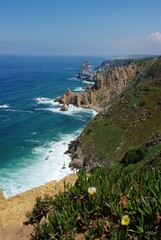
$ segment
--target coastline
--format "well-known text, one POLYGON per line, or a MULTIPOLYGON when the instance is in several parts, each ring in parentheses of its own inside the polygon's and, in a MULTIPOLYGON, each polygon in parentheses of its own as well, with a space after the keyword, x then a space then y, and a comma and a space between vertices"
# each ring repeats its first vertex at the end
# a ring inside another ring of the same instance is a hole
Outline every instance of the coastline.
MULTIPOLYGON (((77 179, 77 174, 72 172, 76 172, 76 170, 69 167, 69 163, 71 162, 71 158, 68 154, 69 157, 67 161, 62 160, 61 164, 61 168, 58 169, 59 175, 60 176, 55 179, 47 182, 38 187, 34 187, 28 190, 18 194, 5 198, 2 188, 0 191, 0 213, 1 211, 0 220, 0 236, 2 236, 3 240, 11 240, 9 239, 15 240, 19 239, 24 240, 28 240, 33 232, 33 226, 28 225, 24 225, 24 222, 27 221, 26 214, 27 212, 32 210, 35 203, 35 199, 38 197, 42 197, 47 194, 48 195, 53 196, 60 192, 64 192, 64 185, 69 183, 73 185, 77 179), (62 174, 65 169, 65 175, 62 174)), ((94 117, 101 109, 93 107, 87 108, 95 111, 94 117)), ((70 142, 67 144, 63 144, 68 146, 70 142)))
MULTIPOLYGON (((26 187, 26 183, 25 183, 24 187, 21 179, 18 186, 16 186, 18 191, 14 191, 17 189, 13 187, 13 192, 9 193, 5 192, 5 190, 1 188, 0 191, 5 198, 7 199, 32 189, 36 187, 39 187, 52 180, 58 181, 62 179, 68 175, 76 172, 76 169, 69 167, 69 163, 70 164, 72 160, 70 155, 65 153, 67 152, 69 148, 69 144, 73 141, 77 139, 77 138, 81 133, 84 129, 83 127, 82 129, 73 133, 69 135, 68 134, 62 135, 62 137, 61 141, 53 143, 51 145, 46 152, 42 152, 42 156, 40 160, 40 165, 38 161, 39 166, 35 165, 34 166, 34 171, 39 167, 39 172, 42 172, 40 184, 35 182, 36 178, 37 171, 34 173, 34 177, 32 180, 32 172, 28 169, 30 173, 29 179, 26 179, 26 181, 30 180, 31 184, 30 182, 31 187, 26 187), (55 169, 52 172, 51 169, 55 169)), ((93 111, 92 116, 93 114, 92 118, 101 110, 100 108, 93 106, 89 106, 91 107, 84 107, 85 111, 89 109, 93 111)), ((83 109, 83 107, 74 107, 79 109, 83 109)), ((11 188, 10 192, 12 190, 12 186, 9 185, 7 186, 11 188)), ((74 105, 71 110, 74 111, 76 110, 73 110, 74 105)), ((62 114, 69 114, 66 112, 62 114)), ((23 172, 19 175, 23 175, 23 172)), ((1 195, 0 197, 1 200, 1 195)))
MULTIPOLYGON (((11 184, 10 187, 10 194, 6 193, 4 189, 0 188, 0 199, 5 198, 5 199, 9 199, 10 198, 31 190, 37 187, 40 187, 47 183, 51 181, 59 181, 64 178, 70 174, 76 173, 76 170, 69 167, 69 163, 71 162, 71 159, 69 155, 65 154, 68 148, 68 143, 69 145, 70 141, 74 139, 74 135, 69 138, 67 137, 66 141, 64 140, 60 142, 54 144, 45 154, 43 152, 42 158, 36 165, 32 166, 31 165, 31 170, 34 171, 35 176, 30 170, 30 166, 29 165, 28 170, 30 173, 27 180, 26 178, 25 181, 29 182, 30 180, 30 186, 27 186, 25 182, 23 186, 23 178, 19 184, 20 185, 15 185, 14 189, 11 184), (37 176, 39 177, 40 175, 41 173, 41 177, 39 182, 36 182, 37 178, 37 176), (20 186, 22 188, 17 188, 20 186)), ((23 170, 20 175, 20 176, 23 175, 23 170)))

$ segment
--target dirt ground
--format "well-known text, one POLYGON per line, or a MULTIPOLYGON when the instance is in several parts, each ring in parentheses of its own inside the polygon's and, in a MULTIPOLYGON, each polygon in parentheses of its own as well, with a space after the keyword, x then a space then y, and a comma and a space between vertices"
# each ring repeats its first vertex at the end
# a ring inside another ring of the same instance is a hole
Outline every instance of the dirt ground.
POLYGON ((31 211, 33 207, 35 202, 35 198, 39 196, 43 196, 44 194, 48 194, 53 196, 59 192, 60 191, 64 191, 64 183, 70 183, 74 184, 77 178, 77 174, 70 174, 62 180, 58 182, 54 181, 52 181, 40 187, 34 188, 21 194, 8 198, 9 199, 0 200, 0 240, 28 240, 31 238, 31 234, 33 231, 33 227, 29 225, 30 226, 25 226, 23 223, 27 220, 26 216, 26 212, 31 211))

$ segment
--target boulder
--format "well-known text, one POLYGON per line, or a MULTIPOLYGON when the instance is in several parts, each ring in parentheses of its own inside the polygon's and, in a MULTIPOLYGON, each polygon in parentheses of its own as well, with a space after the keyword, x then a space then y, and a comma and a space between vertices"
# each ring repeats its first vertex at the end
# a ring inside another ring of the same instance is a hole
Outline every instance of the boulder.
POLYGON ((60 110, 61 111, 68 111, 68 109, 66 105, 67 104, 63 104, 63 105, 60 110))

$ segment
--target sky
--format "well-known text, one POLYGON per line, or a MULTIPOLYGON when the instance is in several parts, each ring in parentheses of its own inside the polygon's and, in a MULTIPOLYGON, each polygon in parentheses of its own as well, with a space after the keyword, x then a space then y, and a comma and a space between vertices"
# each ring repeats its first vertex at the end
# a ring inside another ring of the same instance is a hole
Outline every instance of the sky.
POLYGON ((41 55, 92 55, 96 56, 107 55, 117 55, 146 54, 161 55, 161 0, 0 0, 0 54, 41 55))

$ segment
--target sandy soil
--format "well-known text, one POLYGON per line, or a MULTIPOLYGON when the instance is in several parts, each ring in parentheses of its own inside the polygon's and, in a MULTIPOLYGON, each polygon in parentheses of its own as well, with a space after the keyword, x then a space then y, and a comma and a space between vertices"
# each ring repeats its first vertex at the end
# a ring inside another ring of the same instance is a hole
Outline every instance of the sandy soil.
POLYGON ((43 196, 44 194, 48 194, 53 196, 59 192, 60 191, 64 191, 64 183, 69 183, 74 184, 77 178, 77 174, 70 174, 63 179, 58 182, 54 181, 52 181, 40 187, 34 188, 21 194, 14 196, 4 200, 0 200, 0 240, 29 240, 33 231, 33 230, 32 226, 24 226, 23 223, 27 220, 26 215, 26 211, 31 211, 33 207, 35 202, 35 198, 39 196, 43 196))

